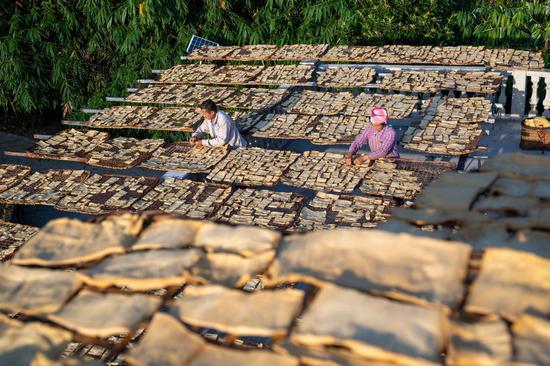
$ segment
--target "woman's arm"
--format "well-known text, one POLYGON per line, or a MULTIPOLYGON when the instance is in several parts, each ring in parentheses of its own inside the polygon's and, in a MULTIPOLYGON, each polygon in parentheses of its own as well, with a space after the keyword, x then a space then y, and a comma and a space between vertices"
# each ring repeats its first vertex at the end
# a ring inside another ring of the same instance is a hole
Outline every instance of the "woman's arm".
POLYGON ((368 131, 366 128, 363 132, 356 136, 348 151, 347 158, 351 163, 353 159, 353 155, 357 153, 368 141, 368 131))

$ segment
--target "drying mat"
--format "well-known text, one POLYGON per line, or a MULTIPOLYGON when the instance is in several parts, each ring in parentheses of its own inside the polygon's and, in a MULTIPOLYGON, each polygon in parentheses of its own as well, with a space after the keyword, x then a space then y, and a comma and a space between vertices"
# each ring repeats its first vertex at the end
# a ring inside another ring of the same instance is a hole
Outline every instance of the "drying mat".
POLYGON ((452 71, 447 75, 456 81, 456 91, 484 94, 488 95, 496 93, 499 89, 503 80, 503 75, 499 72, 485 72, 481 71, 475 72, 470 72, 452 71))
POLYGON ((377 226, 378 223, 386 221, 390 216, 390 209, 396 205, 393 200, 378 197, 366 196, 353 196, 329 194, 318 192, 315 196, 302 210, 295 226, 296 231, 307 231, 333 229, 339 227, 346 227, 369 228, 377 226))
POLYGON ((328 44, 319 44, 315 45, 305 44, 296 44, 292 45, 285 45, 280 48, 274 45, 261 45, 233 46, 219 46, 215 47, 209 46, 205 46, 194 50, 186 57, 191 60, 225 60, 244 61, 244 62, 268 60, 275 61, 293 61, 314 60, 318 59, 325 53, 328 48, 328 44))
POLYGON ((299 212, 305 201, 305 197, 299 194, 287 192, 274 192, 265 190, 243 189, 237 189, 226 201, 217 212, 212 219, 217 221, 243 225, 254 225, 283 231, 291 227, 297 217, 299 212))
POLYGON ((159 184, 132 205, 132 209, 140 212, 147 211, 160 211, 194 219, 205 219, 210 217, 231 194, 231 186, 209 183, 199 182, 183 179, 168 178, 159 184))
POLYGON ((317 122, 314 129, 309 135, 313 144, 323 145, 340 144, 350 144, 354 141, 355 137, 361 133, 364 129, 370 125, 370 118, 366 115, 349 116, 347 115, 337 115, 333 116, 322 116, 317 122))
POLYGON ((187 59, 192 60, 222 60, 235 50, 239 48, 239 46, 210 46, 206 45, 192 51, 192 52, 187 55, 187 59))
POLYGON ((389 119, 402 119, 407 118, 411 115, 419 101, 418 96, 414 95, 394 94, 373 94, 361 93, 352 99, 348 104, 344 112, 345 115, 370 116, 372 108, 376 106, 385 108, 388 113, 389 119))
POLYGON ((266 111, 255 111, 252 110, 248 111, 229 111, 226 113, 230 116, 237 126, 238 130, 242 133, 246 133, 253 129, 257 123, 263 119, 266 115, 266 111))
POLYGON ((31 173, 31 167, 20 165, 0 164, 0 193, 10 188, 22 180, 31 173))
POLYGON ((244 88, 233 91, 234 93, 226 97, 220 102, 224 108, 231 108, 259 110, 273 107, 283 101, 283 99, 290 93, 286 90, 278 89, 254 88, 244 88))
POLYGON ((251 148, 238 148, 233 150, 222 160, 215 166, 206 179, 216 182, 234 184, 244 186, 273 186, 278 183, 285 170, 298 158, 299 154, 290 151, 282 150, 270 150, 253 147, 251 148))
POLYGON ((83 170, 48 170, 43 172, 36 172, 25 178, 20 184, 0 193, 0 202, 8 204, 39 205, 55 205, 68 192, 73 191, 76 187, 90 176, 90 172, 83 170))
POLYGON ((451 163, 443 162, 420 161, 401 159, 376 159, 359 188, 362 192, 374 195, 390 196, 407 199, 413 199, 425 187, 444 173, 453 171, 455 166, 451 163))
POLYGON ((201 83, 208 84, 232 85, 239 84, 246 84, 252 80, 264 70, 265 66, 247 65, 226 65, 218 68, 201 80, 201 83))
POLYGON ((39 229, 35 227, 7 222, 0 220, 0 262, 4 262, 10 259, 17 249, 38 232, 39 229))
POLYGON ((211 168, 219 162, 228 154, 229 150, 228 146, 220 147, 195 146, 186 142, 174 142, 165 147, 162 147, 155 151, 148 160, 141 164, 142 167, 155 170, 168 171, 168 170, 175 171, 199 173, 202 172, 209 172, 211 168))
POLYGON ((223 58, 225 60, 246 61, 267 60, 278 50, 278 47, 274 45, 244 45, 246 46, 237 47, 223 58))
POLYGON ((405 59, 407 64, 430 64, 453 65, 482 65, 484 57, 484 47, 466 46, 441 47, 423 46, 394 45, 376 46, 354 46, 342 45, 333 47, 320 59, 325 62, 363 62, 389 64, 403 64, 405 59))
MULTIPOLYGON (((104 110, 92 116, 89 121, 81 122, 75 122, 69 121, 68 124, 77 123, 82 126, 107 129, 136 129, 189 132, 193 131, 202 123, 203 118, 199 112, 193 107, 163 107, 141 106, 115 106, 104 110)), ((255 111, 228 111, 227 113, 237 125, 240 131, 244 132, 254 125, 263 114, 255 111)))
POLYGON ((426 128, 418 127, 410 127, 406 132, 401 142, 404 148, 414 151, 418 151, 426 153, 445 155, 465 155, 474 152, 479 148, 479 144, 484 135, 484 131, 476 124, 473 124, 456 122, 454 126, 445 127, 437 121, 431 121, 426 128))
POLYGON ((366 87, 375 81, 376 73, 375 69, 366 67, 362 68, 345 67, 326 68, 323 72, 320 72, 316 82, 318 87, 333 88, 347 88, 366 87))
POLYGON ((487 105, 481 98, 465 98, 463 102, 458 101, 459 98, 446 98, 434 97, 432 101, 427 108, 425 117, 418 123, 412 123, 405 133, 400 142, 407 149, 429 153, 447 155, 463 155, 477 150, 484 132, 477 123, 471 123, 485 113, 487 105))
POLYGON ((193 107, 181 107, 177 108, 173 107, 131 106, 113 106, 93 115, 86 123, 86 126, 98 128, 111 129, 124 129, 122 128, 161 130, 170 131, 192 131, 202 119, 201 115, 193 107))
POLYGON ((461 123, 470 123, 487 122, 491 112, 492 103, 490 100, 483 97, 473 97, 469 98, 445 98, 440 100, 438 106, 437 104, 436 118, 440 118, 446 121, 457 121, 461 123))
POLYGON ((354 46, 342 45, 333 47, 320 59, 324 62, 361 62, 391 64, 403 64, 404 60, 409 64, 457 65, 463 66, 474 65, 482 65, 504 69, 510 68, 541 69, 544 63, 540 52, 509 49, 486 49, 481 46, 452 46, 442 47, 397 45, 375 46, 354 46))
POLYGON ((125 98, 125 102, 138 103, 149 103, 169 105, 187 105, 196 106, 206 99, 213 99, 219 106, 223 106, 223 101, 234 93, 236 89, 232 88, 199 85, 193 86, 174 84, 153 84, 145 88, 141 89, 125 98))
POLYGON ((103 142, 90 152, 87 164, 118 169, 127 169, 135 166, 150 158, 154 151, 164 144, 164 140, 158 139, 150 139, 140 140, 133 138, 118 137, 114 139, 103 142))
POLYGON ((258 122, 256 124, 250 131, 252 136, 259 137, 281 139, 308 139, 311 133, 317 125, 318 116, 298 114, 276 114, 270 113, 258 122))
POLYGON ((270 58, 271 60, 276 61, 295 61, 312 60, 316 60, 320 58, 328 49, 328 44, 296 44, 292 45, 284 45, 279 48, 270 58))
POLYGON ((161 73, 158 79, 158 83, 196 83, 201 81, 215 70, 218 66, 214 64, 186 64, 178 65, 174 66, 167 70, 161 73))
POLYGON ((282 105, 287 112, 316 115, 320 114, 329 115, 339 114, 343 112, 354 97, 350 92, 322 92, 307 90, 293 93, 282 105))
POLYGON ((485 49, 484 60, 486 65, 500 69, 515 69, 519 68, 526 69, 540 69, 544 68, 544 61, 541 52, 521 50, 511 49, 485 49))
POLYGON ((315 66, 305 65, 277 65, 273 66, 268 66, 263 69, 261 73, 252 79, 248 84, 251 85, 262 85, 279 86, 277 85, 294 86, 307 85, 311 83, 315 69, 315 66))
POLYGON ((55 160, 76 161, 85 162, 89 153, 101 143, 106 141, 109 137, 108 133, 91 130, 83 132, 74 129, 70 129, 61 132, 45 140, 38 141, 32 149, 26 153, 29 158, 43 158, 55 160))
POLYGON ((189 91, 192 87, 188 85, 153 84, 141 89, 140 89, 124 98, 124 102, 137 103, 173 104, 186 104, 186 100, 185 97, 189 95, 189 91))
POLYGON ((282 180, 284 184, 300 188, 306 188, 319 191, 342 193, 349 193, 353 191, 363 178, 369 169, 368 165, 356 166, 348 165, 343 162, 344 155, 333 153, 325 153, 313 151, 307 151, 295 161, 283 175, 282 180))
POLYGON ((182 99, 186 100, 186 103, 191 105, 196 106, 200 105, 203 101, 207 99, 211 99, 220 107, 226 107, 225 100, 233 95, 238 89, 235 88, 220 86, 196 85, 189 88, 186 95, 182 95, 182 99))
POLYGON ((142 197, 157 184, 158 179, 153 177, 114 175, 105 175, 95 174, 90 177, 78 187, 80 189, 69 192, 55 205, 57 209, 65 211, 70 211, 88 214, 100 214, 125 209, 129 207, 140 198, 142 197))
POLYGON ((461 72, 453 71, 449 72, 437 71, 407 71, 399 70, 393 72, 383 78, 378 87, 382 89, 418 92, 428 92, 433 93, 441 90, 445 90, 491 94, 496 93, 502 81, 502 75, 497 72, 461 72))
POLYGON ((321 61, 326 62, 370 62, 373 58, 377 51, 376 47, 372 46, 355 46, 342 45, 338 46, 335 46, 331 48, 321 57, 321 61))

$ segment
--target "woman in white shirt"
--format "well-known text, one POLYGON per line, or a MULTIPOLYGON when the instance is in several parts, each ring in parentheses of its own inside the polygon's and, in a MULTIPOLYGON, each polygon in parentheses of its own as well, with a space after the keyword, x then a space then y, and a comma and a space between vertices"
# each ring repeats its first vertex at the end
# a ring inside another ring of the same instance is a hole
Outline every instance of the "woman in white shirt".
POLYGON ((219 147, 227 144, 232 147, 246 147, 247 143, 238 130, 238 128, 229 115, 222 111, 219 111, 216 104, 212 100, 208 99, 200 103, 200 111, 204 118, 203 122, 192 135, 190 142, 198 146, 202 146, 219 147), (201 139, 207 133, 212 137, 209 139, 201 139))

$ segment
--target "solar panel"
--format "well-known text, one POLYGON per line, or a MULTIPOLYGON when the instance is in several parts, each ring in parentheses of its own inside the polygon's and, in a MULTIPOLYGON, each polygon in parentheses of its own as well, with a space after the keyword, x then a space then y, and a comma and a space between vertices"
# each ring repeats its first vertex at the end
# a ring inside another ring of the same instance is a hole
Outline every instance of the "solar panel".
POLYGON ((219 46, 219 43, 218 43, 193 35, 188 45, 187 49, 187 53, 189 53, 196 49, 200 48, 204 45, 217 46, 219 46))

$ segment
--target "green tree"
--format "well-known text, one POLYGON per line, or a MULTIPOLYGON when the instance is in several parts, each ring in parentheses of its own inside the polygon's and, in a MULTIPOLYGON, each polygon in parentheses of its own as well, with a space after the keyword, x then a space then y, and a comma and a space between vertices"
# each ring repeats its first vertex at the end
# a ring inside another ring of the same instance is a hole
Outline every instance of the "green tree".
POLYGON ((550 47, 550 2, 537 0, 531 1, 507 0, 482 1, 478 0, 465 10, 453 14, 451 19, 460 29, 465 40, 473 40, 491 46, 509 46, 529 48, 539 48, 543 46, 547 51, 550 47))
POLYGON ((127 1, 74 1, 48 0, 44 1, 16 2, 13 8, 6 9, 8 22, 4 24, 0 38, 0 108, 17 112, 26 112, 85 105, 89 100, 98 103, 107 92, 119 93, 140 75, 147 74, 153 68, 166 67, 176 62, 176 55, 182 53, 189 37, 193 32, 193 25, 185 22, 190 10, 186 1, 171 0, 127 1))
POLYGON ((384 44, 428 44, 432 45, 483 44, 490 46, 509 46, 533 49, 548 46, 550 35, 550 7, 548 1, 496 0, 492 1, 430 0, 173 0, 85 0, 65 1, 59 0, 27 1, 15 0, 0 8, 0 34, 0 116, 16 115, 19 120, 26 121, 28 117, 42 118, 43 114, 53 113, 57 121, 62 111, 88 106, 95 107, 103 106, 104 95, 121 95, 137 78, 147 76, 153 68, 166 68, 178 62, 192 33, 229 45, 265 43, 275 44, 314 43, 379 45, 384 44))

